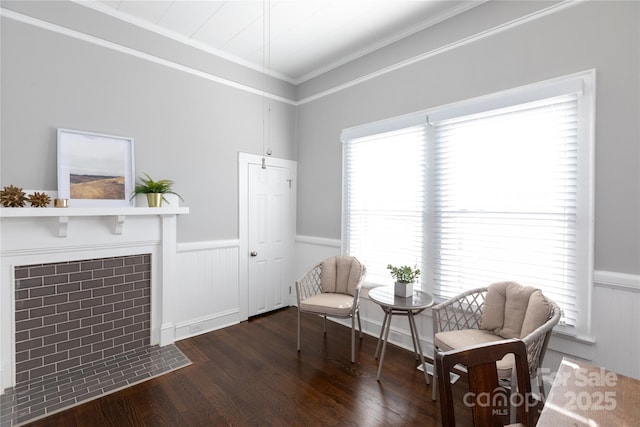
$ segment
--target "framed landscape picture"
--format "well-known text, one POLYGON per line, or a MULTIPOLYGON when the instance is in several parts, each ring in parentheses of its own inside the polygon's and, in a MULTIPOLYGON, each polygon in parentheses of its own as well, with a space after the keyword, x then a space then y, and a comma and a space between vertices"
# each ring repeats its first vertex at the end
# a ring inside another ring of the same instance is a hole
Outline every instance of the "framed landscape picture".
POLYGON ((133 139, 131 138, 94 133, 65 129, 58 129, 57 136, 58 176, 58 198, 69 199, 69 207, 131 207, 133 203, 130 198, 135 186, 133 147, 133 139))

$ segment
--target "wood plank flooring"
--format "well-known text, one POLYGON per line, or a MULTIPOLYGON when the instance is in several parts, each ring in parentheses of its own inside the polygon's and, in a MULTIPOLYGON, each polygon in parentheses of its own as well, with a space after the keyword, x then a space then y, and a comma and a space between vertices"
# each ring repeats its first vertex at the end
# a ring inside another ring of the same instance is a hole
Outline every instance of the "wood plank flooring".
MULTIPOLYGON (((37 421, 27 425, 35 427, 115 426, 306 426, 440 426, 439 404, 431 400, 430 387, 425 384, 424 375, 416 369, 417 363, 411 351, 388 345, 380 382, 376 381, 378 365, 374 355, 378 338, 366 335, 357 345, 357 360, 355 364, 350 363, 350 329, 328 320, 326 337, 322 332, 322 318, 303 314, 303 336, 301 353, 296 351, 296 308, 287 308, 223 329, 181 341, 176 344, 191 361, 192 365, 37 421)), ((460 426, 469 425, 467 409, 462 407, 456 414, 460 426)), ((462 377, 456 385, 462 395, 465 381, 462 377)))

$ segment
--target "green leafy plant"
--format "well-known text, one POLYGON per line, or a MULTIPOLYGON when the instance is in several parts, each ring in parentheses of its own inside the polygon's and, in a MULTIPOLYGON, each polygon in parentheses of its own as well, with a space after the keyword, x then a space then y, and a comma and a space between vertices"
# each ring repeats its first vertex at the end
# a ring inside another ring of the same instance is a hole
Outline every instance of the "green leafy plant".
MULTIPOLYGON (((174 181, 166 179, 154 181, 148 174, 144 173, 146 178, 139 178, 139 182, 135 185, 134 191, 131 197, 132 200, 137 194, 161 193, 162 194, 173 194, 177 196, 182 200, 183 200, 181 196, 177 193, 173 191, 173 187, 174 181)), ((162 198, 166 201, 166 199, 162 198)))
POLYGON ((421 272, 417 267, 412 268, 412 267, 406 265, 398 267, 388 264, 387 269, 389 269, 391 275, 395 280, 396 282, 403 283, 414 283, 419 276, 421 272))

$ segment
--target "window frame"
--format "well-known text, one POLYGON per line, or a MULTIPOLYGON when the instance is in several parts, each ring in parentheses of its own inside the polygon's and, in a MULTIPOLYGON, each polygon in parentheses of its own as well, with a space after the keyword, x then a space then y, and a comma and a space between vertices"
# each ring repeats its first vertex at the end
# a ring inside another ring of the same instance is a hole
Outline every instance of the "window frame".
MULTIPOLYGON (((590 341, 591 329, 591 313, 594 263, 595 161, 595 117, 596 73, 594 69, 530 84, 413 113, 343 130, 341 139, 344 144, 355 138, 373 135, 419 123, 434 122, 526 103, 544 99, 572 92, 580 92, 578 103, 578 192, 576 202, 576 238, 580 241, 577 245, 576 256, 580 263, 575 279, 578 312, 586 315, 579 315, 575 326, 557 325, 554 331, 590 341)), ((423 268, 429 271, 431 260, 427 253, 431 245, 431 229, 428 225, 433 223, 433 205, 426 203, 424 234, 423 268)), ((427 163, 425 192, 428 192, 433 172, 433 131, 428 129, 425 144, 427 163)), ((345 173, 345 160, 343 155, 343 183, 342 252, 346 251, 345 238, 345 183, 348 178, 345 173)), ((420 282, 423 290, 432 294, 434 287, 433 278, 428 274, 424 274, 420 282)))

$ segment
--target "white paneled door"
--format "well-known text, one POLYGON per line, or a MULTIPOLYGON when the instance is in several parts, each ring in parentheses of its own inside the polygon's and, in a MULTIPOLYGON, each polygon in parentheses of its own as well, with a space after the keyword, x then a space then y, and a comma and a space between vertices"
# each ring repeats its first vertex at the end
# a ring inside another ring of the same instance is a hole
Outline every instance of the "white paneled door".
POLYGON ((268 164, 263 168, 261 164, 248 163, 248 231, 247 235, 248 251, 248 317, 288 306, 290 302, 290 288, 292 284, 293 250, 295 227, 295 207, 292 203, 295 199, 295 189, 293 185, 294 170, 286 165, 277 165, 268 164))

